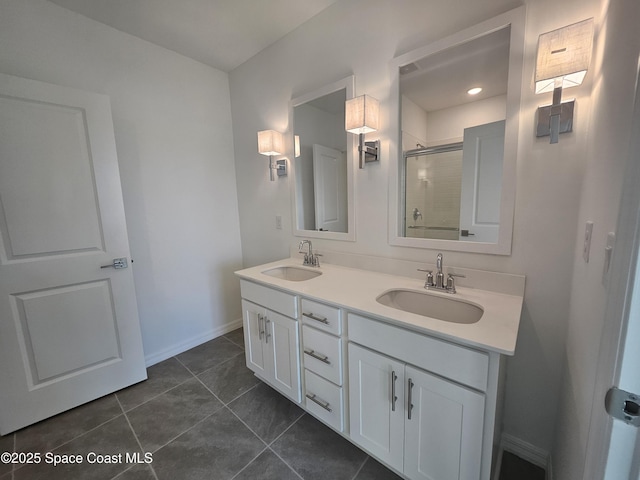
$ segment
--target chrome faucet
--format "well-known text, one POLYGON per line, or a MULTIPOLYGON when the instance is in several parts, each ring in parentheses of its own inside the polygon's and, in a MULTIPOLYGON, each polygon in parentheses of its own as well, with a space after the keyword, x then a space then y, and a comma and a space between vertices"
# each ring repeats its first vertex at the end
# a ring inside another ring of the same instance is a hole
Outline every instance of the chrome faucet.
POLYGON ((310 240, 304 240, 299 243, 299 253, 304 253, 304 258, 303 265, 307 266, 311 266, 318 267, 320 266, 319 258, 320 254, 314 254, 312 248, 312 244, 310 240), (303 252, 302 250, 305 244, 309 245, 308 246, 308 253, 303 252))
POLYGON ((432 289, 445 291, 452 294, 456 293, 455 282, 455 277, 465 277, 465 275, 452 273, 448 273, 446 283, 446 285, 444 280, 443 263, 443 257, 442 253, 438 253, 436 260, 436 264, 437 272, 434 279, 433 270, 418 269, 418 271, 427 272, 424 288, 427 289, 432 289))

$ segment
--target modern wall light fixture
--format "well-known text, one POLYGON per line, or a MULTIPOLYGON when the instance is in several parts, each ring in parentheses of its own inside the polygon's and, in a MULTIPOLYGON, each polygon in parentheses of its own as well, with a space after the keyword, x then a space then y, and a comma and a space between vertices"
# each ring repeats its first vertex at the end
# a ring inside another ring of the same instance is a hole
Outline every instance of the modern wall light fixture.
POLYGON ((282 155, 284 151, 284 146, 283 135, 279 132, 272 130, 258 131, 258 153, 269 156, 269 160, 270 180, 274 182, 275 178, 274 171, 276 171, 278 176, 286 176, 287 174, 286 160, 279 160, 274 163, 272 157, 275 155, 282 155))
POLYGON ((295 135, 294 138, 294 157, 296 158, 300 157, 301 154, 300 149, 300 137, 299 135, 295 135))
POLYGON ((583 81, 589 67, 593 44, 593 18, 542 34, 539 38, 535 76, 535 94, 553 92, 553 105, 538 108, 537 137, 551 135, 550 143, 557 143, 559 134, 572 131, 574 100, 562 103, 562 89, 580 85, 583 81))
POLYGON ((363 170, 365 163, 379 161, 379 154, 380 140, 364 142, 364 134, 379 130, 379 101, 367 95, 363 95, 347 100, 345 104, 345 128, 347 132, 353 133, 359 135, 359 168, 363 170))

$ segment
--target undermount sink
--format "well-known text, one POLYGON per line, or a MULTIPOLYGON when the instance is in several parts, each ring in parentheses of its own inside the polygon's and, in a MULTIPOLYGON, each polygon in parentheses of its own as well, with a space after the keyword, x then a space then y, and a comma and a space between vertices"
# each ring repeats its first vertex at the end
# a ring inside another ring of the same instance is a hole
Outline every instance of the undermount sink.
POLYGON ((291 266, 281 266, 262 271, 263 274, 273 277, 290 281, 294 281, 296 282, 309 280, 321 275, 321 271, 307 269, 291 266))
POLYGON ((386 292, 376 298, 377 302, 383 305, 403 311, 452 323, 466 324, 470 324, 478 322, 485 311, 478 306, 459 299, 450 298, 419 291, 400 289, 394 289, 386 292))

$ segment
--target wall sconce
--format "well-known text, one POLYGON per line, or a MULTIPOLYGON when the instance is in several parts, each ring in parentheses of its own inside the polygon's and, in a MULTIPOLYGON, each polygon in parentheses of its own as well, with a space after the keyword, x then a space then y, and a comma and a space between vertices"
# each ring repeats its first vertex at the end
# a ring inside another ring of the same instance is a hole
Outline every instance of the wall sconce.
POLYGON ((363 170, 365 163, 379 161, 379 150, 380 140, 365 142, 363 136, 367 133, 379 130, 379 101, 367 95, 363 95, 347 100, 345 104, 345 128, 347 132, 353 133, 359 135, 359 168, 363 170))
POLYGON ((574 100, 561 103, 562 89, 580 85, 583 81, 588 69, 591 57, 593 41, 593 18, 542 34, 539 38, 535 76, 535 94, 553 91, 553 105, 538 108, 537 137, 551 135, 550 143, 558 143, 559 134, 572 131, 574 100))
POLYGON ((300 157, 301 154, 300 149, 300 137, 299 135, 295 135, 294 138, 294 157, 296 158, 300 157))
POLYGON ((284 143, 282 133, 272 130, 258 131, 258 153, 269 156, 269 160, 270 180, 274 182, 275 178, 274 171, 276 171, 278 176, 286 176, 287 174, 286 160, 279 160, 274 163, 272 157, 275 155, 282 155, 284 150, 284 143))

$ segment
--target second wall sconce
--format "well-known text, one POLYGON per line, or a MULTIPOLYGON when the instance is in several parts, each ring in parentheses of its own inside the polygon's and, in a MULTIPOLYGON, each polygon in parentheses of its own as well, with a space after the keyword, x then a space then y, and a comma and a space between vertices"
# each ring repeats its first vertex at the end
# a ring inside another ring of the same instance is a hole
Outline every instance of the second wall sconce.
POLYGON ((278 176, 286 176, 287 172, 286 159, 278 160, 274 163, 272 157, 275 155, 282 155, 284 151, 284 142, 282 133, 272 130, 258 131, 258 153, 269 156, 270 181, 275 181, 275 173, 276 171, 278 176))
POLYGON ((374 98, 367 95, 363 95, 347 100, 345 104, 345 128, 347 132, 353 133, 359 135, 359 168, 363 170, 365 163, 379 161, 380 140, 364 142, 364 134, 377 131, 379 128, 379 102, 374 98))
POLYGON ((574 100, 562 103, 562 89, 581 85, 589 67, 592 52, 593 40, 593 18, 542 34, 539 39, 535 75, 535 94, 553 92, 553 105, 538 108, 537 137, 551 135, 550 143, 558 143, 559 133, 572 131, 574 100))

